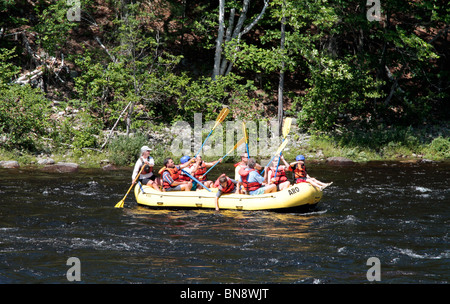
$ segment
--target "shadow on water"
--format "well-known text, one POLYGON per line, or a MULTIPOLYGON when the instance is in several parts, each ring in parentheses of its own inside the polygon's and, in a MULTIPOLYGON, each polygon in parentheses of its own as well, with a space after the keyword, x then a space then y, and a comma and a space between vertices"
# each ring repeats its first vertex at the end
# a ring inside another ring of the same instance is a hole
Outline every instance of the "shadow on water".
POLYGON ((127 198, 124 209, 117 209, 113 206, 122 199, 129 187, 131 171, 82 170, 74 174, 51 174, 30 169, 0 170, 0 283, 66 283, 67 262, 68 257, 78 257, 82 265, 81 280, 88 283, 366 283, 367 259, 375 256, 381 260, 381 279, 383 283, 448 283, 449 255, 448 240, 449 208, 449 164, 368 163, 342 167, 313 164, 309 166, 310 175, 334 184, 325 190, 323 198, 315 210, 305 213, 294 212, 187 210, 157 210, 137 206, 132 191, 127 198))

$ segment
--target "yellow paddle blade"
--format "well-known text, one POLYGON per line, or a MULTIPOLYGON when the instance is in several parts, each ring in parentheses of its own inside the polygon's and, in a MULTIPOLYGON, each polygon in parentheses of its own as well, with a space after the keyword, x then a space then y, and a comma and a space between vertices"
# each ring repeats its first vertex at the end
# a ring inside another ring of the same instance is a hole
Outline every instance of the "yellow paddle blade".
POLYGON ((231 153, 231 152, 237 148, 245 142, 245 138, 244 137, 240 139, 237 143, 227 154, 227 155, 231 153))
POLYGON ((245 123, 246 122, 242 122, 243 134, 245 142, 248 143, 248 135, 245 123))
POLYGON ((282 132, 283 138, 286 138, 290 131, 292 120, 293 119, 289 117, 285 119, 283 126, 282 132))
POLYGON ((213 130, 222 122, 224 121, 230 110, 226 107, 224 107, 219 114, 216 120, 216 122, 213 128, 213 130))
POLYGON ((122 200, 118 202, 115 206, 115 208, 123 208, 124 204, 124 200, 122 200))
POLYGON ((276 153, 276 155, 280 154, 282 151, 286 146, 288 142, 288 139, 285 139, 279 147, 276 153))

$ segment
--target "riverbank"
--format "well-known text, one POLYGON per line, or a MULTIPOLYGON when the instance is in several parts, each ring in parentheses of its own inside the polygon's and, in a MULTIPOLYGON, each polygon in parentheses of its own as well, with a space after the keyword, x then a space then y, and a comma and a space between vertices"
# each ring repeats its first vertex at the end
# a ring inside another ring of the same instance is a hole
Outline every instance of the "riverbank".
MULTIPOLYGON (((446 161, 450 159, 450 139, 447 124, 442 124, 438 126, 431 126, 420 128, 379 128, 370 132, 358 130, 345 132, 337 130, 333 133, 323 134, 311 134, 301 133, 294 129, 289 136, 289 146, 282 152, 288 161, 294 160, 297 154, 304 154, 309 161, 343 163, 377 161, 390 161, 425 162, 446 161)), ((173 139, 183 136, 182 132, 173 135, 168 127, 159 130, 153 130, 149 133, 130 136, 116 136, 103 150, 95 149, 89 149, 61 148, 34 153, 25 151, 10 151, 0 148, 0 167, 14 167, 33 166, 45 168, 56 168, 55 164, 75 164, 79 167, 86 168, 99 168, 112 169, 132 166, 137 156, 140 147, 145 144, 154 148, 152 154, 157 164, 162 163, 165 157, 172 157, 178 160, 180 156, 173 154, 173 139)), ((238 155, 232 155, 226 158, 225 162, 236 162, 240 159, 238 155)), ((220 156, 210 157, 204 156, 205 161, 216 161, 220 156)), ((256 156, 257 160, 263 163, 268 158, 256 156)), ((204 148, 208 149, 212 147, 207 143, 204 148)), ((275 151, 277 147, 270 149, 275 151)))

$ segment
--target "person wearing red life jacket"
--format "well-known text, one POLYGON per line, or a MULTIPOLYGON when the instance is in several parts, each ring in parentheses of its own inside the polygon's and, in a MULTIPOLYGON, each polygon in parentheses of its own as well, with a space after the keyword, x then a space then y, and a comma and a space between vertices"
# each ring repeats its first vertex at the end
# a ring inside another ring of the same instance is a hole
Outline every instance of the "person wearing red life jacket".
MULTIPOLYGON (((235 171, 235 180, 240 181, 241 179, 239 172, 242 169, 247 167, 247 163, 249 158, 247 153, 243 153, 241 156, 241 161, 235 164, 234 163, 235 171)), ((264 168, 257 163, 255 165, 255 169, 260 170, 261 170, 264 168)), ((245 190, 241 183, 241 191, 244 192, 245 190)))
MULTIPOLYGON (((188 163, 188 166, 183 170, 192 175, 193 175, 193 171, 194 173, 196 169, 197 170, 198 165, 195 159, 196 158, 191 159, 190 156, 182 156, 180 160, 181 165, 188 163)), ((177 178, 181 181, 192 181, 192 179, 187 175, 183 172, 180 172, 179 178, 177 178)))
POLYGON ((164 167, 160 169, 159 174, 160 172, 163 185, 163 191, 190 191, 192 187, 192 181, 181 181, 179 178, 181 169, 188 167, 191 162, 187 162, 183 164, 176 166, 172 158, 166 158, 164 161, 164 167))
POLYGON ((222 174, 216 181, 214 184, 214 188, 218 188, 218 191, 215 198, 215 210, 219 212, 219 206, 218 202, 219 198, 222 194, 235 193, 241 193, 239 185, 240 184, 239 182, 228 177, 224 174, 222 174))
POLYGON ((294 182, 297 183, 307 182, 321 190, 325 189, 328 186, 332 184, 332 182, 330 183, 324 183, 314 178, 309 176, 307 173, 305 163, 305 158, 303 155, 299 155, 296 157, 296 161, 289 164, 289 171, 293 171, 294 173, 294 182))
MULTIPOLYGON (((213 166, 218 162, 220 162, 224 159, 220 158, 219 160, 212 162, 206 162, 202 160, 202 156, 197 154, 196 161, 198 165, 196 170, 192 172, 193 176, 198 180, 204 185, 209 188, 213 185, 213 181, 207 180, 205 173, 209 170, 207 169, 213 166)), ((204 188, 199 184, 195 183, 194 184, 193 189, 196 187, 197 190, 204 188)))
POLYGON ((277 157, 275 157, 271 164, 271 166, 267 168, 266 172, 268 184, 275 184, 278 192, 279 191, 288 188, 290 185, 290 183, 286 175, 286 173, 287 169, 288 171, 289 165, 281 154, 281 158, 277 157), (283 161, 284 165, 279 164, 278 161, 279 159, 283 161))
POLYGON ((276 192, 276 185, 274 184, 269 185, 264 183, 264 179, 255 169, 256 163, 255 159, 251 158, 248 161, 248 168, 242 168, 239 172, 240 177, 240 181, 243 185, 248 194, 253 195, 257 195, 261 194, 266 193, 276 192))

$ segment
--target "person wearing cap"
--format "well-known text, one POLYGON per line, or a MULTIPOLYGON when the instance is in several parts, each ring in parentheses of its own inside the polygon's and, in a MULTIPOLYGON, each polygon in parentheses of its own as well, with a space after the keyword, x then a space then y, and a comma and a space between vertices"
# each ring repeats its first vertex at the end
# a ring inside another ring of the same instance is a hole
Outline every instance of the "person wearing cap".
POLYGON ((322 190, 333 183, 332 182, 327 184, 320 181, 314 178, 310 177, 307 173, 305 163, 305 159, 304 155, 297 155, 296 157, 296 161, 289 164, 289 169, 287 170, 295 172, 294 173, 294 182, 297 183, 307 182, 321 190, 322 190))
POLYGON ((139 181, 143 185, 148 185, 156 190, 160 191, 159 185, 161 184, 160 179, 156 177, 156 176, 153 172, 154 163, 154 159, 150 155, 151 150, 148 146, 144 146, 140 149, 141 154, 138 160, 136 161, 132 175, 132 182, 134 183, 137 176, 141 170, 142 166, 145 166, 142 171, 139 177, 139 181))

